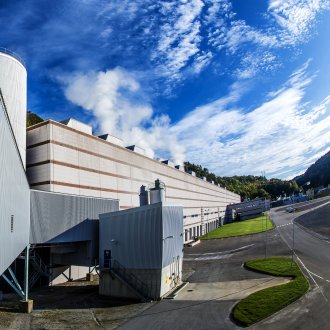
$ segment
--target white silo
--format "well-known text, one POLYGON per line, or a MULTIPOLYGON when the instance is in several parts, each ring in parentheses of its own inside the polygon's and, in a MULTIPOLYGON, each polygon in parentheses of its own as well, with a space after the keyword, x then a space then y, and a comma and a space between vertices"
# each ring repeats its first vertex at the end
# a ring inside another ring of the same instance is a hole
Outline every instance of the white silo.
POLYGON ((25 168, 26 160, 26 126, 27 104, 27 72, 23 61, 15 54, 5 49, 0 49, 0 88, 3 96, 10 121, 23 163, 25 168))

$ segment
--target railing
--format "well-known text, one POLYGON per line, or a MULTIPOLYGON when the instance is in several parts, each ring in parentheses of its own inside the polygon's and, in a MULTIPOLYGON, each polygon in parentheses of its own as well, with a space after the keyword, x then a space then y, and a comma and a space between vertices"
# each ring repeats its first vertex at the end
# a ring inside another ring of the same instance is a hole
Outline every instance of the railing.
POLYGON ((9 55, 17 60, 26 68, 26 66, 24 60, 16 53, 6 48, 2 47, 0 47, 0 52, 5 54, 9 55))
POLYGON ((30 271, 29 278, 29 289, 31 289, 33 287, 40 277, 40 275, 37 271, 33 270, 34 271, 30 271))
POLYGON ((128 284, 137 292, 143 297, 147 299, 149 299, 150 293, 149 295, 149 290, 148 286, 133 274, 130 272, 122 265, 116 260, 113 260, 111 270, 116 274, 123 280, 128 284))
POLYGON ((47 266, 40 257, 34 249, 31 249, 30 252, 30 259, 31 263, 35 270, 36 270, 42 275, 48 277, 49 275, 49 270, 47 266))
MULTIPOLYGON (((32 248, 29 251, 29 264, 33 267, 30 267, 29 272, 29 276, 28 281, 29 279, 29 288, 32 288, 41 276, 48 277, 50 276, 50 271, 46 264, 44 262, 36 251, 32 248)), ((25 253, 20 254, 20 259, 24 259, 25 257, 25 253)))

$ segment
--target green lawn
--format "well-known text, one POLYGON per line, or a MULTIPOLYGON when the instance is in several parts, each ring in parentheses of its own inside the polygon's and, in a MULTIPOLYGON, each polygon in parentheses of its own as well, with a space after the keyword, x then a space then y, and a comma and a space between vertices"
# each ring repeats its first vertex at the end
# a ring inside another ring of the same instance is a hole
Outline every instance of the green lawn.
POLYGON ((268 217, 266 222, 266 216, 260 217, 248 220, 240 221, 235 222, 227 224, 212 231, 199 238, 205 240, 230 237, 257 233, 267 230, 275 228, 272 222, 268 217))
POLYGON ((265 318, 278 311, 296 300, 306 293, 309 287, 309 283, 304 276, 295 262, 294 262, 289 258, 268 258, 266 259, 262 259, 252 260, 245 263, 245 267, 260 272, 277 276, 283 276, 290 277, 294 280, 286 284, 264 289, 254 293, 240 301, 234 308, 232 314, 236 321, 243 325, 248 326, 265 318))

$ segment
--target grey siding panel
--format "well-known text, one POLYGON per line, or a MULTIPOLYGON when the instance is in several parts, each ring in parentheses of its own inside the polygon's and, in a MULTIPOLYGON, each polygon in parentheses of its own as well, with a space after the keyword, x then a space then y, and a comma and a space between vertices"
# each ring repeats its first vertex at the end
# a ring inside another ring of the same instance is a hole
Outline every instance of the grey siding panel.
POLYGON ((103 266, 104 262, 103 258, 104 250, 111 250, 112 258, 119 261, 125 267, 131 269, 160 269, 162 265, 162 204, 158 203, 113 213, 104 214, 100 215, 100 265, 103 266))
POLYGON ((163 210, 163 254, 162 267, 165 267, 169 265, 179 258, 183 259, 183 243, 184 239, 183 232, 183 208, 176 206, 164 206, 162 212, 163 210))
POLYGON ((29 187, 24 170, 11 128, 6 116, 5 109, 0 101, 0 275, 4 272, 23 250, 27 246, 29 238, 29 229, 30 225, 29 206, 30 202, 29 187), (11 230, 11 216, 13 216, 13 233, 11 230))
POLYGON ((119 208, 119 201, 115 200, 62 194, 31 190, 31 225, 30 242, 34 244, 49 242, 47 243, 74 242, 90 239, 86 230, 88 224, 77 226, 87 219, 98 219, 100 213, 117 211, 119 208))

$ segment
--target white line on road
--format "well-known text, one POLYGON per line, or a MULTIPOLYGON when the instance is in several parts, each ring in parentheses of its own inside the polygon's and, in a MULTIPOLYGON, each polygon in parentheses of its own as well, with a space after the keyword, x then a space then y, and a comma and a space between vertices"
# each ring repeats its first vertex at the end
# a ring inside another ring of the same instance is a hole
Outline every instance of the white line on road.
POLYGON ((313 276, 313 275, 322 279, 324 279, 318 275, 317 275, 313 273, 308 269, 297 255, 294 251, 294 255, 295 255, 297 259, 308 273, 310 277, 316 285, 317 287, 320 291, 323 297, 328 304, 329 302, 322 289, 316 282, 313 276))
POLYGON ((249 248, 255 245, 255 243, 252 244, 244 246, 241 247, 236 249, 224 251, 220 251, 216 252, 206 253, 190 254, 186 254, 186 256, 193 256, 210 255, 227 254, 232 254, 230 253, 238 252, 245 249, 249 248))
POLYGON ((323 280, 325 279, 323 277, 316 274, 310 271, 309 270, 310 274, 314 275, 314 276, 319 278, 323 280))

